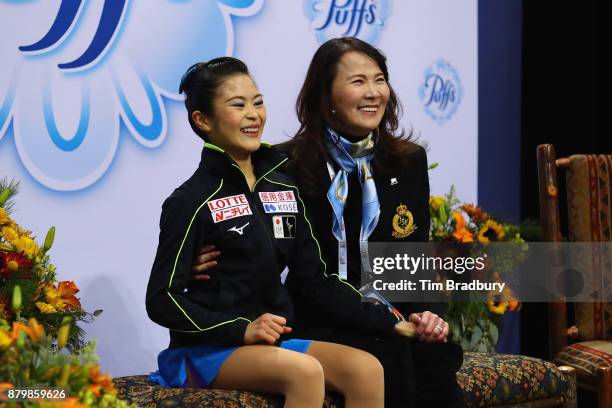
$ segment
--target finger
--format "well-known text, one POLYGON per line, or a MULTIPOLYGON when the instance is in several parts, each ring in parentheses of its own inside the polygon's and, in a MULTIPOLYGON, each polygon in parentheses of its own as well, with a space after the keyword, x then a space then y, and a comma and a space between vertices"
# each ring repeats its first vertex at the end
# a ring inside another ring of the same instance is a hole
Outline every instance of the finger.
POLYGON ((197 258, 198 263, 204 263, 212 260, 216 258, 221 254, 220 251, 212 251, 214 252, 210 252, 203 254, 199 255, 197 258))
POLYGON ((274 340, 270 343, 272 344, 276 342, 280 337, 281 333, 276 332, 276 331, 269 327, 265 327, 264 330, 266 331, 267 335, 271 337, 274 340))
POLYGON ((203 254, 214 250, 216 247, 213 245, 207 245, 200 249, 200 251, 199 254, 203 254))
POLYGON ((437 341, 435 342, 443 341, 448 334, 449 329, 448 324, 443 319, 439 318, 439 321, 434 328, 433 334, 431 336, 431 341, 437 341))
POLYGON ((209 262, 203 263, 196 265, 193 266, 192 269, 194 272, 203 272, 207 270, 211 269, 217 266, 219 262, 215 261, 211 261, 209 262))
POLYGON ((195 274, 194 279, 198 280, 202 280, 202 281, 206 280, 210 280, 210 275, 204 274, 200 274, 202 275, 196 275, 195 274))
POLYGON ((439 324, 440 318, 434 314, 432 314, 428 320, 427 324, 423 332, 423 334, 424 334, 429 337, 433 334, 437 335, 438 333, 434 331, 435 327, 439 324))
POLYGON ((446 340, 447 337, 449 333, 449 327, 448 323, 445 322, 444 324, 444 328, 440 336, 439 335, 439 340, 443 340, 442 341, 446 340))
POLYGON ((288 326, 283 326, 284 332, 284 334, 287 334, 291 332, 292 330, 292 328, 288 326))
POLYGON ((421 319, 421 318, 418 313, 414 313, 410 314, 408 319, 409 321, 414 323, 418 325, 420 323, 421 319))
POLYGON ((409 316, 409 321, 410 321, 415 324, 415 336, 420 339, 423 332, 426 326, 423 321, 421 316, 416 313, 414 313, 409 316))
POLYGON ((261 316, 267 320, 268 319, 282 326, 286 325, 287 322, 285 318, 281 316, 276 315, 269 313, 267 313, 261 316))
POLYGON ((267 321, 267 327, 275 332, 279 334, 283 334, 284 332, 283 326, 273 321, 269 321, 268 323, 267 321))
POLYGON ((273 336, 268 333, 265 329, 261 328, 257 330, 255 334, 256 338, 260 341, 262 341, 268 344, 274 344, 276 340, 273 336))

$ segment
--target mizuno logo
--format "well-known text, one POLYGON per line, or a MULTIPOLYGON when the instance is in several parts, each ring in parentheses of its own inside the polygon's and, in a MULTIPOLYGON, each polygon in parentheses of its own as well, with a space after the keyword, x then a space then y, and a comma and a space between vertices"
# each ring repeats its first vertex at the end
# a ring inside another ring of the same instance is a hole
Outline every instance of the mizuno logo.
POLYGON ((229 229, 228 230, 228 231, 232 231, 238 233, 239 235, 243 235, 243 231, 245 227, 249 225, 249 222, 248 222, 242 226, 243 227, 238 228, 235 226, 229 229))

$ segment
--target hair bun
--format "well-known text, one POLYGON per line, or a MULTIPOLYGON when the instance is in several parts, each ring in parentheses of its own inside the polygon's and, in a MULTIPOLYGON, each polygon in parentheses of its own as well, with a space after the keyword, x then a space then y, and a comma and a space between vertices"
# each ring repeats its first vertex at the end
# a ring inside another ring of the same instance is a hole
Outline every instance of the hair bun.
POLYGON ((195 63, 185 72, 181 78, 179 88, 179 94, 183 93, 186 83, 190 78, 191 75, 197 70, 200 63, 195 63))

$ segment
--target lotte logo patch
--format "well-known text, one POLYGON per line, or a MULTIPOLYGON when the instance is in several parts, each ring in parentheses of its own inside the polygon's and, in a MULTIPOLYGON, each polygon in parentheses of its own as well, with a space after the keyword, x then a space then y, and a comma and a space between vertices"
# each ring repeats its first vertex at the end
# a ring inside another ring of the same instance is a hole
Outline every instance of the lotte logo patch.
POLYGON ((218 199, 212 200, 207 203, 212 215, 213 221, 215 223, 235 218, 252 214, 247 198, 243 193, 239 195, 231 196, 218 199))

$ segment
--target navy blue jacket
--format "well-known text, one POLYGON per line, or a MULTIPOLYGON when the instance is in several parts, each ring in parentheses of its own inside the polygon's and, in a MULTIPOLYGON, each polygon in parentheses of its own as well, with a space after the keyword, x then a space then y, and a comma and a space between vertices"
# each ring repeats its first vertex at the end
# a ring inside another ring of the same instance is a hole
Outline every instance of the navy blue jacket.
POLYGON ((286 317, 289 326, 294 325, 295 313, 292 298, 297 297, 313 310, 326 315, 338 324, 380 334, 391 333, 398 319, 384 307, 361 302, 361 296, 353 286, 339 279, 335 268, 328 270, 322 258, 320 245, 313 233, 312 225, 297 187, 290 177, 277 169, 288 159, 275 149, 265 144, 252 156, 257 180, 252 192, 239 166, 216 146, 206 143, 199 167, 191 177, 172 193, 163 204, 158 248, 147 288, 146 306, 149 317, 157 323, 170 329, 170 348, 203 345, 242 345, 247 324, 264 313, 271 313, 286 317), (193 280, 192 266, 200 248, 213 243, 222 253, 218 266, 208 272, 211 280, 193 280), (279 277, 286 266, 289 270, 284 286, 279 277))

